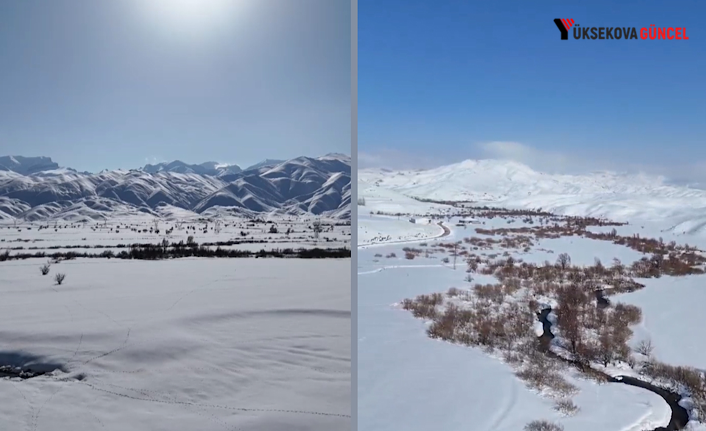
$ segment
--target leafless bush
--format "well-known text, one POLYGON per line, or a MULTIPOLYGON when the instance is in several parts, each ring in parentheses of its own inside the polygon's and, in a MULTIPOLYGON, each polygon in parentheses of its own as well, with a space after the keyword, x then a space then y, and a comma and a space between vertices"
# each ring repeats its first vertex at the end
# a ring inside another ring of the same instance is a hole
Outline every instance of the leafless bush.
POLYGON ((432 338, 438 338, 449 341, 455 341, 455 332, 456 328, 465 325, 473 316, 471 312, 467 310, 462 310, 453 304, 450 304, 442 315, 438 313, 434 321, 427 330, 428 335, 432 338))
POLYGON ((576 414, 580 410, 578 406, 574 404, 574 402, 570 399, 560 399, 555 402, 554 409, 565 415, 569 416, 576 414))
POLYGON ((632 325, 636 324, 640 322, 642 318, 642 313, 640 308, 634 305, 618 303, 615 307, 614 313, 616 314, 616 318, 623 322, 627 325, 632 325))
POLYGON ((450 297, 456 297, 460 295, 461 293, 461 292, 458 288, 452 287, 447 291, 447 295, 450 297))
POLYGON ((50 265, 48 264, 46 264, 40 267, 40 271, 42 275, 46 275, 48 274, 50 270, 50 265))
POLYGON ((405 299, 402 303, 402 308, 411 311, 416 318, 433 319, 438 315, 436 307, 443 303, 443 295, 439 293, 435 293, 430 295, 420 295, 413 299, 405 299))
POLYGON ((482 285, 477 283, 473 288, 474 293, 479 299, 484 300, 496 303, 501 303, 504 297, 502 286, 498 285, 488 284, 482 285))
POLYGON ((55 276, 55 280, 58 285, 61 285, 63 282, 65 278, 65 274, 61 273, 57 273, 55 276))
POLYGON ((524 431, 565 431, 562 425, 544 420, 536 420, 529 423, 524 427, 524 431))

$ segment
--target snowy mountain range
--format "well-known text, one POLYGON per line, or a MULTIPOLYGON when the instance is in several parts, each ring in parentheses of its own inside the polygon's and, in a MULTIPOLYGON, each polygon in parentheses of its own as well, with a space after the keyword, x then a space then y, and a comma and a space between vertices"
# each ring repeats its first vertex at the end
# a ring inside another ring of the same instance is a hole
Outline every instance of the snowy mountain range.
POLYGON ((564 175, 541 173, 517 162, 497 160, 467 160, 455 164, 424 170, 391 171, 384 169, 364 169, 359 172, 359 196, 367 199, 374 196, 380 201, 410 198, 440 201, 470 201, 482 205, 521 208, 539 208, 559 214, 602 216, 617 220, 671 221, 675 231, 683 232, 706 231, 706 190, 668 184, 665 178, 639 174, 623 174, 608 172, 600 172, 583 175, 564 175))
POLYGON ((285 161, 269 160, 244 170, 236 165, 222 165, 212 162, 192 165, 179 161, 149 165, 139 169, 106 171, 95 173, 79 172, 70 168, 61 168, 48 157, 28 157, 10 156, 0 157, 0 219, 46 220, 51 219, 74 220, 101 220, 115 215, 141 213, 165 216, 212 213, 225 211, 232 214, 276 213, 285 214, 311 214, 337 218, 350 218, 351 182, 350 157, 338 153, 316 158, 300 157, 285 161))

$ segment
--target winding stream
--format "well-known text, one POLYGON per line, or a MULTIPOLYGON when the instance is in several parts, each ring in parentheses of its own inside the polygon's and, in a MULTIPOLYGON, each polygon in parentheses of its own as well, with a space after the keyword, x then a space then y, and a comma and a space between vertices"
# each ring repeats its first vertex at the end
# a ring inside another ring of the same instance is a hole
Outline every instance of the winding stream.
MULTIPOLYGON (((684 429, 689 420, 688 413, 679 403, 681 396, 673 392, 650 383, 630 376, 618 376, 614 377, 595 369, 591 369, 592 372, 600 373, 603 376, 610 382, 624 384, 645 389, 658 395, 664 399, 670 407, 672 412, 669 424, 665 427, 658 427, 652 431, 676 431, 684 429)), ((537 313, 538 320, 543 324, 543 333, 539 338, 541 348, 553 357, 569 362, 573 365, 580 365, 554 354, 549 351, 549 347, 551 340, 555 337, 551 330, 552 325, 548 318, 552 310, 551 308, 545 308, 537 313)))

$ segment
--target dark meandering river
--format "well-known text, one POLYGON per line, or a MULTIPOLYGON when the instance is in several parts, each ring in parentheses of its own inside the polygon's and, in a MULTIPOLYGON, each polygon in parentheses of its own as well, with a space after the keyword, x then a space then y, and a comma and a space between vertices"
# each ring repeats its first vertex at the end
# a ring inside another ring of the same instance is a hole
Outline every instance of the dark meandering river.
MULTIPOLYGON (((675 431, 682 430, 686 425, 689 419, 687 410, 678 404, 682 397, 673 392, 650 383, 630 376, 619 376, 613 377, 592 368, 592 372, 597 372, 601 374, 610 382, 624 384, 645 389, 658 395, 664 399, 670 407, 672 412, 670 422, 664 427, 658 427, 652 431, 675 431)), ((550 352, 548 348, 554 336, 551 330, 552 325, 548 318, 552 310, 551 308, 546 308, 537 313, 538 320, 543 324, 543 334, 539 337, 541 347, 550 355, 561 360, 568 362, 575 366, 582 368, 582 365, 561 357, 550 352)))

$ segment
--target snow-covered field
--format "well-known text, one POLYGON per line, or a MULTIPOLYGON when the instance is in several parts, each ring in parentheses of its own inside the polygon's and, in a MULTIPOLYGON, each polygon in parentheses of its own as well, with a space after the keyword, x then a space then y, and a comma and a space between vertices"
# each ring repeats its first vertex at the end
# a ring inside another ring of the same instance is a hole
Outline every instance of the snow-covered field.
POLYGON ((359 216, 358 221, 358 245, 368 245, 398 243, 403 243, 440 237, 444 234, 444 230, 436 223, 428 219, 416 219, 412 222, 407 218, 402 218, 381 215, 377 216, 359 216))
MULTIPOLYGON (((361 172, 359 190, 368 189, 367 196, 387 196, 387 201, 366 198, 365 206, 359 206, 359 236, 366 239, 365 229, 380 237, 390 236, 387 245, 359 244, 358 284, 359 424, 365 430, 452 430, 519 430, 532 420, 545 419, 562 424, 566 431, 605 429, 636 431, 667 425, 671 411, 662 398, 646 390, 619 384, 601 384, 572 374, 567 379, 581 390, 572 400, 580 409, 573 417, 555 411, 551 399, 526 387, 502 360, 479 349, 429 339, 425 323, 397 306, 402 299, 447 290, 451 287, 468 288, 464 261, 455 271, 436 254, 405 260, 403 247, 433 246, 434 239, 414 238, 416 225, 369 214, 378 211, 418 214, 447 214, 452 208, 408 198, 448 200, 482 200, 481 205, 517 208, 539 208, 571 215, 616 217, 631 224, 617 228, 618 234, 657 238, 706 249, 706 237, 699 224, 706 192, 607 175, 587 177, 555 177, 523 171, 512 164, 501 169, 497 163, 490 167, 478 163, 465 168, 479 171, 473 176, 456 165, 447 169, 398 173, 375 170, 361 172), (407 238, 407 243, 394 243, 397 238, 407 238), (494 170, 502 171, 496 176, 487 175, 494 170)), ((642 280, 646 288, 610 299, 642 307, 643 321, 632 328, 634 332, 631 344, 650 337, 655 346, 654 355, 658 360, 674 365, 685 365, 706 369, 706 341, 693 335, 705 322, 699 309, 705 298, 706 275, 642 280)), ((626 247, 580 237, 565 237, 558 239, 540 239, 530 251, 498 249, 475 252, 481 254, 508 252, 530 263, 554 262, 559 253, 568 252, 575 265, 592 265, 596 257, 608 266, 615 257, 627 264, 641 258, 642 254, 626 247)), ((444 225, 450 227, 451 235, 437 240, 446 243, 471 236, 484 237, 473 230, 520 226, 521 222, 510 225, 503 219, 483 220, 485 225, 469 224, 466 229, 444 219, 444 225)), ((493 282, 475 275, 477 283, 493 282)), ((701 429, 698 423, 691 421, 692 429, 701 429)), ((607 369, 610 374, 630 372, 607 369)))
MULTIPOLYGON (((350 259, 229 259, 187 258, 157 261, 74 259, 51 265, 49 274, 43 277, 38 269, 47 259, 8 260, 0 263, 0 364, 55 372, 26 380, 0 378, 0 429, 7 430, 285 430, 349 430, 351 421, 350 259), (55 273, 67 274, 61 286, 54 282, 55 273)), ((110 232, 110 227, 134 223, 149 229, 152 222, 130 220, 110 222, 108 227, 94 230, 89 226, 33 230, 0 229, 0 249, 10 245, 33 246, 159 242, 168 223, 160 224, 161 234, 137 233, 126 229, 110 232)), ((169 241, 178 241, 192 234, 197 242, 224 241, 238 237, 241 227, 257 238, 273 237, 269 244, 256 244, 259 248, 315 246, 312 231, 305 232, 308 222, 277 222, 280 231, 294 228, 296 239, 261 231, 265 226, 247 229, 239 224, 223 228, 220 233, 201 233, 197 224, 196 234, 175 230, 169 241)), ((333 227, 333 232, 322 232, 318 247, 345 246, 349 240, 350 227, 333 227), (326 235, 336 239, 327 244, 326 235)))
POLYGON ((160 243, 165 239, 171 242, 187 241, 190 236, 196 243, 241 242, 229 247, 245 250, 267 250, 279 248, 327 248, 350 247, 351 227, 338 220, 290 217, 263 217, 259 223, 249 219, 232 217, 179 219, 165 220, 146 215, 141 217, 113 218, 104 222, 81 223, 59 222, 20 222, 10 221, 0 222, 0 252, 9 249, 11 253, 27 253, 65 251, 64 246, 83 252, 91 252, 93 247, 100 246, 92 251, 98 253, 121 244, 126 245, 138 243, 160 243), (321 225, 320 238, 315 238, 314 225, 318 221, 321 225))
MULTIPOLYGON (((393 305, 404 299, 425 293, 443 292, 450 287, 465 287, 463 264, 455 271, 435 258, 420 257, 410 261, 403 259, 403 245, 389 245, 358 250, 358 343, 359 425, 361 429, 382 431, 443 429, 450 431, 468 429, 501 431, 519 430, 528 422, 539 419, 556 420, 564 424, 567 431, 610 429, 642 431, 642 426, 659 426, 669 422, 670 409, 660 397, 644 390, 623 385, 599 385, 580 377, 569 380, 582 390, 573 400, 582 410, 577 416, 566 418, 554 410, 551 401, 530 390, 515 376, 511 368, 480 350, 433 340, 426 336, 425 323, 393 305), (398 258, 383 257, 394 252, 398 258)), ((452 235, 444 240, 461 239, 452 228, 452 235)))

